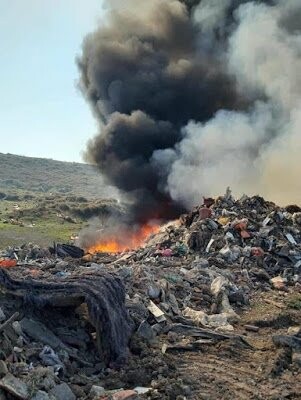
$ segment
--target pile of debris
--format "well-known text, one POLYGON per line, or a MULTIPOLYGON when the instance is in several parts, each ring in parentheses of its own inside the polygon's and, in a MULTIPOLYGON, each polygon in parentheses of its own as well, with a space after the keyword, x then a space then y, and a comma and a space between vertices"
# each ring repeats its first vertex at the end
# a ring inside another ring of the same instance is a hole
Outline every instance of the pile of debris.
MULTIPOLYGON (((204 204, 178 220, 163 227, 160 232, 149 239, 143 248, 121 254, 84 254, 74 246, 56 245, 50 250, 31 245, 4 250, 0 256, 1 319, 0 332, 1 349, 0 364, 0 398, 39 399, 132 399, 136 398, 169 399, 200 398, 193 394, 199 384, 175 371, 182 356, 177 358, 178 352, 209 352, 209 348, 220 349, 228 345, 241 353, 254 351, 253 335, 270 326, 268 321, 257 319, 256 323, 248 324, 244 316, 260 298, 272 309, 283 311, 286 302, 294 300, 295 310, 301 305, 301 235, 301 209, 297 206, 280 207, 257 196, 235 200, 228 190, 226 195, 215 199, 204 199, 204 204), (274 301, 274 292, 281 297, 274 301)), ((280 371, 290 371, 293 383, 295 373, 300 373, 301 357, 301 341, 300 316, 291 313, 288 325, 277 317, 277 330, 268 336, 274 340, 270 347, 277 356, 271 374, 278 380, 280 371)), ((275 398, 282 398, 282 392, 277 392, 275 398)), ((286 379, 286 392, 290 377, 286 379)))

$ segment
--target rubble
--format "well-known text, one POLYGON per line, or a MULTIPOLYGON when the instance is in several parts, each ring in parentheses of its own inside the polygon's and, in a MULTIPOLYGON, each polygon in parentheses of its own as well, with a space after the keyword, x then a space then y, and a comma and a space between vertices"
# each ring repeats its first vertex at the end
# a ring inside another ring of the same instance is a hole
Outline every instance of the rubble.
POLYGON ((188 307, 183 311, 183 316, 192 319, 195 324, 206 327, 211 328, 218 328, 227 331, 232 331, 234 330, 233 326, 229 324, 228 319, 228 314, 224 313, 209 315, 202 311, 197 311, 193 310, 188 307))
POLYGON ((76 397, 70 388, 65 382, 54 387, 50 392, 50 394, 54 396, 56 400, 76 400, 76 397))
POLYGON ((50 400, 50 398, 46 392, 42 391, 39 390, 32 398, 32 400, 50 400))
POLYGON ((0 387, 6 391, 10 393, 17 398, 20 399, 24 400, 29 399, 29 390, 27 385, 23 382, 17 378, 10 374, 6 374, 0 381, 0 387))
MULTIPOLYGON (((0 388, 20 398, 53 399, 133 398, 176 399, 178 395, 190 398, 187 382, 176 384, 183 374, 167 364, 171 359, 178 364, 184 353, 201 355, 238 352, 237 358, 258 350, 257 337, 266 340, 275 356, 271 357, 278 366, 282 351, 292 353, 282 369, 300 368, 300 330, 301 322, 296 313, 288 326, 285 319, 272 329, 273 322, 260 323, 259 318, 245 319, 246 312, 256 307, 258 300, 267 313, 284 313, 290 304, 299 304, 298 298, 286 302, 286 297, 300 292, 301 278, 301 225, 300 210, 296 205, 282 208, 257 196, 235 200, 228 190, 227 195, 214 199, 205 199, 203 204, 178 220, 165 225, 139 249, 122 253, 83 254, 81 249, 67 245, 55 245, 50 251, 30 244, 21 247, 3 250, 0 255, 4 262, 0 267, 0 319, 0 388), (13 264, 9 269, 4 266, 7 262, 13 264)), ((222 382, 218 386, 222 388, 228 383, 222 382)), ((261 381, 254 378, 258 386, 261 381)))
POLYGON ((96 398, 100 398, 101 396, 105 395, 106 392, 104 388, 100 386, 93 385, 89 393, 89 397, 92 399, 96 398))

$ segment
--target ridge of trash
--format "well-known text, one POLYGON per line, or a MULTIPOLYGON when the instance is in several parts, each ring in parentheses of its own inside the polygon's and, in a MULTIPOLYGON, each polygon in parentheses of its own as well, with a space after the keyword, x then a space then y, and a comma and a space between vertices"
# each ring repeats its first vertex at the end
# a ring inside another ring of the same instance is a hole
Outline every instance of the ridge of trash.
MULTIPOLYGON (((113 397, 115 392, 105 388, 113 375, 116 379, 116 370, 123 389, 137 398, 170 398, 156 395, 158 389, 154 383, 162 375, 161 370, 167 367, 166 354, 173 351, 193 350, 227 341, 247 349, 253 349, 247 337, 236 331, 242 309, 249 307, 251 295, 275 290, 287 292, 291 289, 301 291, 301 208, 296 205, 280 207, 258 196, 244 196, 236 201, 228 188, 225 195, 214 199, 205 197, 202 204, 177 220, 165 225, 138 250, 113 254, 84 254, 76 246, 57 245, 47 250, 29 243, 19 248, 9 248, 0 252, 0 286, 2 293, 0 297, 0 341, 2 345, 0 360, 0 386, 4 395, 27 399, 42 391, 45 399, 58 398, 61 389, 66 398, 96 399, 113 397), (129 371, 136 371, 136 378, 128 379, 129 371), (47 376, 51 382, 51 389, 44 384, 47 376), (1 361, 5 364, 4 373, 1 372, 1 361), (133 383, 141 389, 135 390, 133 383)), ((282 334, 273 336, 274 345, 282 346, 300 354, 301 333, 299 328, 292 336, 282 334)), ((258 332, 259 326, 247 325, 246 331, 258 332)))

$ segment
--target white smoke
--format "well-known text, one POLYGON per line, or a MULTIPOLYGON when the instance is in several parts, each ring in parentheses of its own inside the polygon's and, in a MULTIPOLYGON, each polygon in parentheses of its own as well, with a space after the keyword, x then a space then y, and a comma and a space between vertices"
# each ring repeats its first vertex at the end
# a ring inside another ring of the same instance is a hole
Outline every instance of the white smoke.
MULTIPOLYGON (((231 186, 236 194, 259 194, 279 203, 296 202, 301 204, 301 182, 300 178, 301 166, 300 158, 301 148, 301 0, 277 0, 274 6, 251 2, 242 5, 235 11, 236 27, 230 36, 226 53, 222 54, 223 62, 229 73, 235 76, 240 91, 259 99, 249 112, 220 111, 207 123, 190 122, 183 131, 183 139, 175 150, 158 150, 153 155, 154 164, 168 169, 168 189, 172 198, 189 208, 198 203, 203 195, 218 195, 226 186, 231 186)), ((229 1, 208 1, 204 0, 195 11, 195 23, 202 26, 207 33, 218 24, 223 29, 223 19, 229 6, 229 1)), ((200 47, 205 43, 200 41, 200 47)))
POLYGON ((232 0, 203 0, 200 5, 195 8, 193 17, 196 24, 200 27, 200 31, 205 35, 203 36, 210 34, 213 39, 215 29, 224 30, 225 28, 226 15, 231 5, 232 0))

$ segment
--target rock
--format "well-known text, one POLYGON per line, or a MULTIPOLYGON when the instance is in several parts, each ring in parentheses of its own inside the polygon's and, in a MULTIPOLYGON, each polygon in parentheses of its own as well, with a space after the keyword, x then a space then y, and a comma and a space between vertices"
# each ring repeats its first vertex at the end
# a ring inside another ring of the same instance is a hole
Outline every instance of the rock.
POLYGON ((14 352, 17 353, 21 354, 23 351, 23 349, 19 347, 15 346, 13 349, 14 352))
POLYGON ((73 376, 72 377, 72 384, 73 384, 81 386, 85 386, 89 384, 90 382, 89 378, 87 376, 83 375, 75 375, 73 376))
POLYGON ((205 312, 201 311, 197 311, 192 309, 188 307, 186 307, 183 312, 183 316, 186 317, 190 318, 192 320, 198 325, 205 327, 212 328, 223 328, 223 330, 227 331, 231 331, 234 329, 233 328, 229 323, 227 318, 227 314, 223 313, 219 314, 207 315, 205 312))
POLYGON ((88 389, 85 385, 84 387, 78 385, 70 384, 70 387, 76 398, 77 399, 82 398, 86 398, 86 394, 88 393, 88 389))
POLYGON ((159 298, 161 293, 161 289, 158 286, 154 285, 150 285, 148 289, 148 295, 151 300, 153 300, 159 298))
POLYGON ((136 391, 138 395, 143 394, 145 394, 151 391, 152 389, 153 388, 145 387, 137 387, 133 389, 135 390, 133 391, 136 391))
POLYGON ((245 293, 241 290, 237 290, 237 291, 230 292, 228 296, 230 303, 233 304, 233 303, 236 304, 244 305, 248 304, 248 298, 245 293))
POLYGON ((186 396, 190 396, 192 391, 191 390, 190 386, 186 385, 181 385, 181 389, 186 396))
POLYGON ((100 386, 93 385, 90 391, 89 396, 92 399, 97 398, 97 399, 101 396, 105 395, 105 391, 106 392, 104 388, 100 386))
POLYGON ((21 327, 24 332, 33 339, 44 344, 48 345, 54 349, 63 348, 65 347, 59 338, 43 324, 37 321, 27 318, 23 318, 20 322, 21 327))
POLYGON ((284 335, 274 335, 272 338, 273 341, 275 345, 280 347, 282 347, 280 346, 289 347, 297 351, 301 351, 301 339, 294 336, 284 335))
POLYGON ((8 372, 7 366, 5 362, 2 360, 0 360, 0 378, 1 378, 7 374, 8 372))
POLYGON ((0 387, 14 396, 19 399, 29 399, 29 393, 28 386, 22 381, 11 374, 8 374, 0 380, 0 387))
POLYGON ((163 328, 162 324, 158 323, 155 324, 151 326, 152 330, 153 331, 155 335, 159 335, 162 332, 163 328))
POLYGON ((298 335, 300 331, 300 327, 298 326, 292 326, 288 328, 287 333, 289 335, 297 336, 298 335))
POLYGON ((137 392, 133 390, 122 390, 124 391, 120 391, 114 394, 113 393, 112 400, 135 400, 139 398, 137 392))
POLYGON ((97 370, 93 367, 84 367, 86 368, 82 368, 82 372, 88 377, 92 376, 92 375, 96 374, 97 370))
POLYGON ((47 392, 51 390, 56 384, 54 379, 50 376, 46 376, 43 380, 42 382, 42 386, 47 392))
POLYGON ((145 320, 143 321, 142 321, 137 331, 137 334, 141 337, 148 341, 148 342, 152 342, 154 340, 155 336, 155 334, 150 324, 145 320))
POLYGON ((20 336, 23 334, 21 326, 19 321, 14 321, 12 324, 12 326, 16 334, 20 336))
POLYGON ((70 388, 66 383, 62 383, 62 384, 55 386, 50 392, 55 398, 57 400, 76 400, 76 398, 74 394, 70 388))
POLYGON ((30 399, 33 400, 49 400, 50 398, 46 392, 40 390, 30 399))

